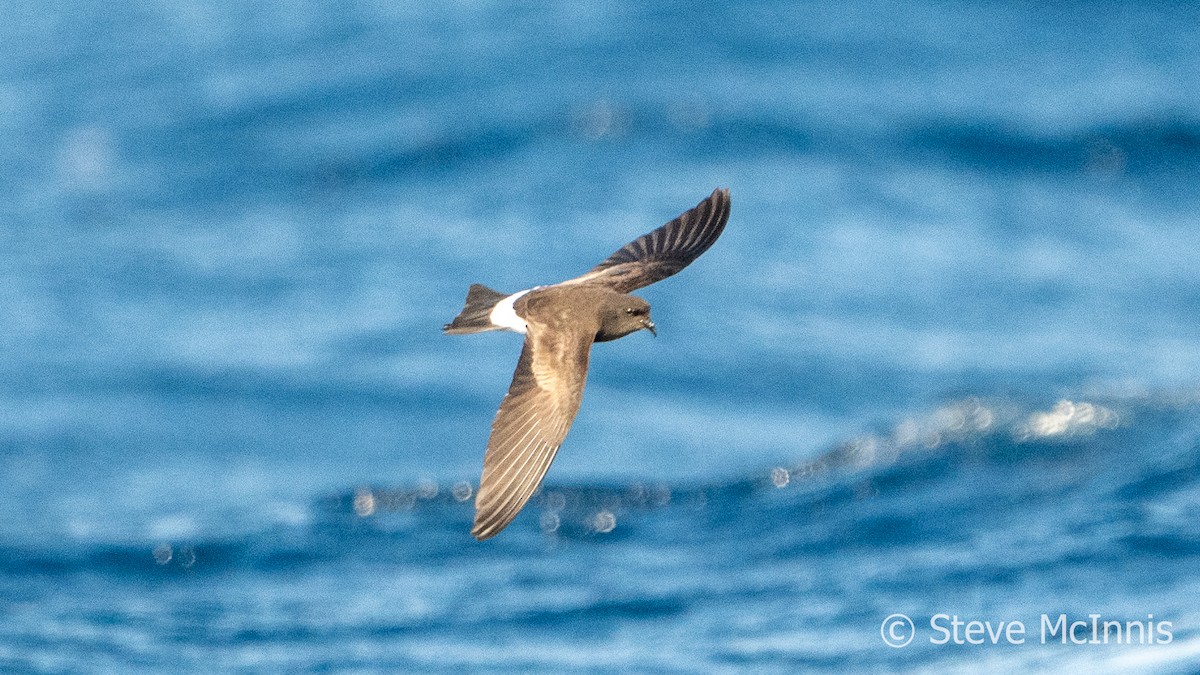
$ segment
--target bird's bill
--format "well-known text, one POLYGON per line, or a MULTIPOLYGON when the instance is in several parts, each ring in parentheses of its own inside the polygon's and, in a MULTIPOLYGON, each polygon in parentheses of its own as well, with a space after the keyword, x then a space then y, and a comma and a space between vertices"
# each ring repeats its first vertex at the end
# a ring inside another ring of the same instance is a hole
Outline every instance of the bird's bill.
POLYGON ((647 320, 643 322, 643 328, 651 332, 655 337, 657 336, 656 327, 653 321, 647 320))

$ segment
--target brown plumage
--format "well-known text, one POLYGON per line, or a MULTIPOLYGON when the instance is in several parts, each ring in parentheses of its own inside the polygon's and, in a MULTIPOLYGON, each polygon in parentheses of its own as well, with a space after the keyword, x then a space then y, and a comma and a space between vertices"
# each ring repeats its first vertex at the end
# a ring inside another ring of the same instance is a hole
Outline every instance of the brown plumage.
POLYGON ((476 500, 476 515, 472 535, 481 540, 494 536, 514 519, 540 484, 566 434, 581 404, 592 342, 613 340, 643 329, 655 331, 647 301, 627 293, 677 273, 708 249, 724 229, 730 210, 729 190, 719 189, 695 207, 657 229, 627 244, 586 274, 557 284, 506 295, 477 284, 472 286, 463 310, 444 330, 456 334, 505 329, 527 334, 513 379, 493 423, 476 500))

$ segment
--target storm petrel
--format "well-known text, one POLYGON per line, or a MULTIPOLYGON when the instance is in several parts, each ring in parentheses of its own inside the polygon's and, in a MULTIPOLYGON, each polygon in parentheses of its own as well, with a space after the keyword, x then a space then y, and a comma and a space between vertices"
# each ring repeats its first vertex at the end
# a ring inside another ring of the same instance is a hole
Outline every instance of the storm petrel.
POLYGON ((557 284, 536 287, 507 295, 477 283, 470 286, 463 311, 442 329, 448 334, 463 334, 506 329, 526 336, 511 384, 493 422, 475 502, 474 537, 481 541, 497 534, 513 520, 539 486, 580 407, 592 343, 613 340, 645 328, 656 335, 648 302, 628 293, 676 274, 707 250, 722 233, 730 212, 729 190, 717 189, 706 199, 673 220, 625 245, 584 275, 557 284))

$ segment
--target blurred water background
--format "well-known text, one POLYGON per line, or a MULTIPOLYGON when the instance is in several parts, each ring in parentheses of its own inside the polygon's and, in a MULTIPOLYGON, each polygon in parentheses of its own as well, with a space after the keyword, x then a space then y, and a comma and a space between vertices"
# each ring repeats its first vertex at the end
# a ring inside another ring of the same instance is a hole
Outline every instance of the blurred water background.
POLYGON ((1171 2, 543 2, 9 1, 0 10, 0 670, 7 672, 219 672, 915 670, 1191 671, 1200 658, 1200 274, 1200 62, 1197 5, 1171 2), (693 205, 718 185, 732 188, 733 218, 717 246, 681 275, 645 290, 661 332, 597 346, 584 407, 539 496, 504 534, 482 545, 470 539, 471 501, 489 425, 520 351, 517 335, 441 336, 472 281, 511 291, 580 274, 624 243, 693 205), (1040 615, 1171 623, 1174 639, 1156 644, 1038 644, 1040 615), (931 645, 931 616, 1025 622, 1026 645, 931 645), (894 612, 913 617, 917 637, 903 650, 884 645, 880 622, 894 612))

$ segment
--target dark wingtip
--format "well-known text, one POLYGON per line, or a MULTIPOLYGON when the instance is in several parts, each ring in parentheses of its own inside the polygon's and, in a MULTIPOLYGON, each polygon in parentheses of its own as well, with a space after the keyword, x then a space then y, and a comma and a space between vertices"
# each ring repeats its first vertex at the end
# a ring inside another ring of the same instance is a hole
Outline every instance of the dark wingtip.
POLYGON ((710 196, 710 200, 719 197, 723 203, 721 206, 722 210, 726 213, 726 219, 731 206, 731 201, 730 190, 727 188, 716 188, 710 196))

